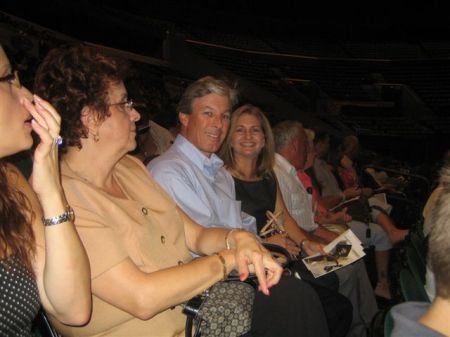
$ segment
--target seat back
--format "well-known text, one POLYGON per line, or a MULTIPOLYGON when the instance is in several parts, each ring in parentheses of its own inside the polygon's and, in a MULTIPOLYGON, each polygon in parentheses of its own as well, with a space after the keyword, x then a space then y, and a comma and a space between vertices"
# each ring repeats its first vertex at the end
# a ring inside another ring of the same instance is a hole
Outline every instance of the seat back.
POLYGON ((393 319, 391 313, 391 309, 389 309, 386 314, 385 316, 384 325, 384 337, 391 337, 392 332, 394 324, 393 319))
POLYGON ((416 279, 408 268, 402 268, 400 272, 400 289, 403 297, 405 301, 413 301, 426 302, 430 302, 425 290, 423 283, 421 283, 416 279))

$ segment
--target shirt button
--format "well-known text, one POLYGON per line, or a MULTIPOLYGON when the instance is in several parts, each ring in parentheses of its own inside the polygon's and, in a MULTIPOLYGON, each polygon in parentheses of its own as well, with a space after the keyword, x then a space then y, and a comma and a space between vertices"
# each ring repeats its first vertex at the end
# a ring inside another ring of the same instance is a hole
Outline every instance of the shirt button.
POLYGON ((142 208, 142 212, 145 216, 146 215, 148 214, 148 210, 144 207, 142 208))
POLYGON ((183 261, 179 261, 177 262, 179 266, 184 264, 184 262, 183 261))
POLYGON ((165 237, 163 236, 161 236, 161 243, 164 244, 165 242, 165 237))

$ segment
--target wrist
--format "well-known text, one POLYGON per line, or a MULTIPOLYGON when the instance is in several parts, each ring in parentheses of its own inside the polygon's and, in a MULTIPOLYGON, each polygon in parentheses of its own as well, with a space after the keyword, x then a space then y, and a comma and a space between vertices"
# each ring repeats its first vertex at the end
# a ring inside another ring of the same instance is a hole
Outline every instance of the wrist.
POLYGON ((225 239, 225 245, 226 249, 232 249, 237 247, 240 241, 246 238, 251 234, 246 231, 241 229, 237 229, 235 228, 227 232, 225 239))
POLYGON ((40 197, 38 196, 42 211, 45 218, 53 217, 54 216, 63 213, 66 209, 68 204, 66 200, 60 195, 54 195, 50 197, 40 197))
POLYGON ((220 269, 220 274, 222 275, 222 279, 225 279, 232 270, 236 269, 235 266, 236 265, 235 260, 235 251, 233 250, 222 250, 224 251, 217 252, 213 254, 219 258, 221 268, 220 269))
POLYGON ((300 241, 298 246, 300 247, 301 251, 304 251, 305 248, 304 247, 305 243, 309 241, 308 239, 304 239, 300 241))
POLYGON ((51 226, 60 224, 66 222, 73 222, 74 220, 74 212, 72 208, 68 205, 65 207, 65 211, 53 216, 49 217, 43 217, 42 220, 44 226, 51 226))
POLYGON ((221 266, 222 276, 222 280, 224 280, 227 278, 228 272, 228 271, 225 259, 223 255, 221 253, 217 252, 213 254, 218 257, 221 266))

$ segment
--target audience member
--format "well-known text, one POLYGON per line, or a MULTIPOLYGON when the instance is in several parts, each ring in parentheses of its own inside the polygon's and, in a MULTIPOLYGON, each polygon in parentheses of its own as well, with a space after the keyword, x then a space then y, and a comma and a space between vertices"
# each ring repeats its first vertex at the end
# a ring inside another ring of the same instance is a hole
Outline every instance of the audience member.
POLYGON ((170 131, 151 120, 148 119, 138 124, 137 129, 137 147, 133 154, 144 163, 144 165, 148 164, 151 160, 166 151, 172 144, 175 137, 174 137, 170 131))
MULTIPOLYGON (((219 148, 227 134, 229 128, 231 111, 237 100, 237 93, 225 82, 209 76, 200 79, 191 84, 182 95, 178 107, 181 129, 171 148, 163 154, 149 163, 148 168, 154 177, 161 185, 176 201, 179 206, 192 218, 205 227, 222 227, 236 229, 244 228, 256 233, 255 219, 242 211, 240 202, 236 201, 233 179, 223 166, 223 162, 215 153, 219 148)), ((328 329, 318 297, 308 284, 291 277, 283 277, 279 285, 274 287, 270 297, 265 299, 266 314, 255 305, 256 315, 266 322, 264 330, 274 336, 296 336, 300 334, 308 336, 328 336, 328 329)))
POLYGON ((356 167, 356 162, 360 147, 358 138, 353 135, 344 137, 342 141, 341 145, 337 152, 338 161, 335 167, 336 173, 342 183, 343 189, 355 188, 360 190, 362 195, 366 197, 371 208, 372 212, 372 219, 377 223, 383 227, 388 234, 393 244, 403 240, 408 233, 408 230, 397 228, 389 215, 392 209, 391 205, 387 203, 385 193, 374 194, 374 189, 362 186, 356 167))
MULTIPOLYGON (((387 234, 379 224, 370 221, 366 223, 359 221, 351 221, 347 223, 367 249, 371 245, 375 245, 375 261, 377 273, 377 284, 375 288, 375 295, 389 299, 392 297, 390 290, 390 284, 388 276, 388 271, 390 251, 392 245, 387 234)), ((320 201, 327 208, 349 198, 353 198, 362 194, 362 190, 358 187, 352 187, 342 191, 336 179, 327 163, 324 159, 329 150, 329 134, 322 132, 316 132, 315 149, 317 156, 314 163, 314 173, 320 185, 321 191, 321 197, 320 201)))
MULTIPOLYGON (((279 281, 282 270, 251 233, 221 229, 207 229, 193 222, 170 198, 149 175, 142 163, 126 153, 136 148, 136 122, 140 117, 128 96, 123 80, 128 71, 123 63, 82 45, 62 46, 50 52, 39 67, 36 78, 36 90, 60 108, 63 121, 62 131, 67 145, 61 162, 62 182, 68 199, 77 213, 75 224, 86 248, 91 264, 93 310, 89 323, 79 328, 57 325, 65 336, 180 336, 184 334, 185 318, 180 305, 225 277, 233 269, 238 270, 241 279, 245 280, 251 270, 256 272, 262 292, 268 296, 269 289, 279 281), (189 251, 206 256, 193 261, 189 251)), ((254 318, 252 322, 258 330, 258 321, 254 318)))
MULTIPOLYGON (((440 181, 429 196, 424 206, 422 214, 423 218, 423 235, 427 241, 429 235, 434 224, 432 221, 431 213, 436 206, 440 197, 444 191, 444 184, 440 181)), ((426 267, 425 284, 425 291, 432 302, 436 295, 436 288, 434 275, 428 262, 426 267)), ((450 166, 450 151, 447 151, 443 158, 443 163, 442 167, 450 166)))
MULTIPOLYGON (((297 175, 297 171, 303 171, 308 163, 308 158, 314 157, 308 153, 307 136, 302 124, 296 121, 284 121, 273 127, 276 153, 274 170, 287 208, 298 224, 306 231, 311 232, 329 242, 337 236, 331 235, 327 229, 317 224, 314 220, 312 190, 309 194, 297 175)), ((347 297, 354 307, 352 325, 348 336, 365 336, 368 328, 377 309, 374 293, 368 277, 364 262, 361 260, 336 272, 340 282, 339 292, 347 297)))
POLYGON ((0 336, 31 336, 32 325, 41 303, 48 314, 65 324, 78 325, 84 324, 88 320, 91 305, 88 258, 73 225, 73 213, 66 200, 59 180, 58 153, 60 118, 57 112, 50 104, 21 86, 18 74, 12 67, 2 47, 0 46, 0 199, 0 336), (35 150, 33 160, 33 176, 29 184, 17 168, 5 162, 5 157, 30 148, 33 142, 32 130, 38 135, 40 141, 35 150))
POLYGON ((441 180, 443 188, 436 205, 430 212, 430 220, 433 224, 429 237, 428 261, 435 276, 436 290, 436 296, 431 304, 422 302, 407 302, 396 305, 391 309, 394 325, 391 337, 416 336, 427 337, 450 336, 450 223, 450 166, 446 166, 442 169, 441 180))
POLYGON ((321 244, 313 236, 299 227, 286 208, 273 169, 275 153, 273 136, 269 121, 258 107, 247 104, 235 110, 232 115, 229 131, 219 151, 219 156, 224 162, 225 167, 233 177, 236 193, 236 199, 241 202, 242 210, 256 218, 257 232, 264 237, 266 242, 277 244, 285 248, 295 257, 291 267, 304 280, 312 285, 321 299, 328 320, 331 336, 345 336, 351 323, 351 305, 345 297, 336 293, 340 284, 334 271, 319 278, 315 278, 300 259, 299 249, 303 251, 301 255, 324 254, 321 244), (274 231, 268 235, 263 234, 268 222, 275 222, 282 225, 281 233, 277 233, 276 226, 274 231), (273 215, 268 217, 267 212, 273 215))

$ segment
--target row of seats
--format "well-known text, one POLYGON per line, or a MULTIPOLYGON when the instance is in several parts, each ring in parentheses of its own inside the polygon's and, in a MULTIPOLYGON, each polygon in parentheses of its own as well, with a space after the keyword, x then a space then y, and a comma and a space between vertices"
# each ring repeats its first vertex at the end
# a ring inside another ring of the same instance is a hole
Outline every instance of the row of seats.
MULTIPOLYGON (((422 224, 420 221, 419 224, 414 226, 411 229, 410 233, 406 239, 401 254, 404 264, 399 273, 399 279, 401 295, 404 301, 426 302, 430 303, 430 300, 425 289, 426 260, 427 250, 427 238, 423 236, 422 224)), ((390 337, 394 324, 389 307, 384 313, 384 322, 383 327, 384 337, 390 337)))

